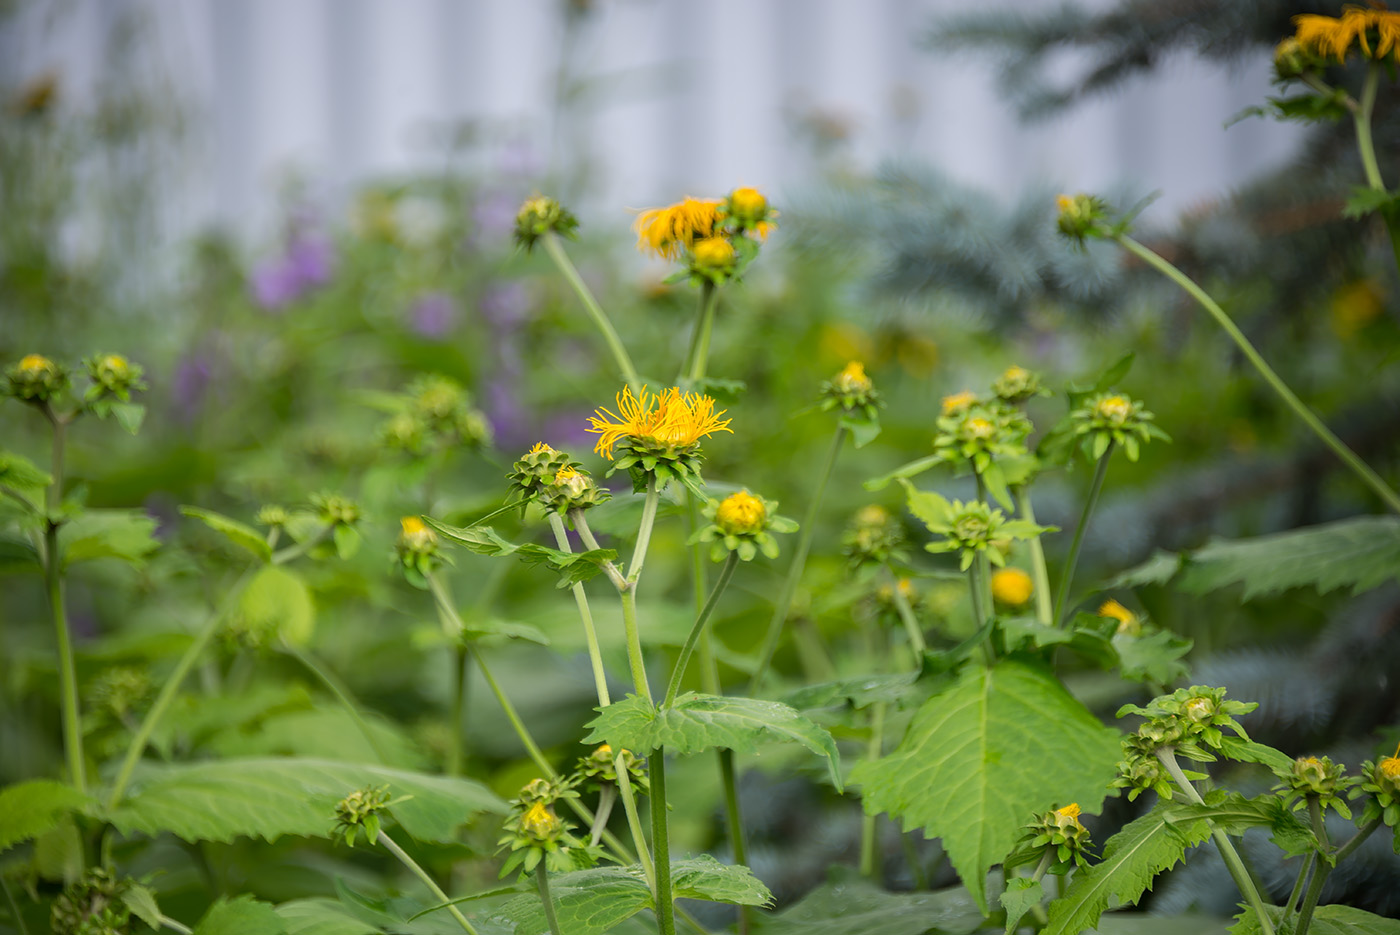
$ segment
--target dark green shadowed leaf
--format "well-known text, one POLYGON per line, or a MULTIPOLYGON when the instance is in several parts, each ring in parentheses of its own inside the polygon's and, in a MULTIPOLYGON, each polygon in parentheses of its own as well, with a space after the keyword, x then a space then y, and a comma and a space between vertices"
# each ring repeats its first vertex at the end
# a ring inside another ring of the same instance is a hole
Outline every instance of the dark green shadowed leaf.
MULTIPOLYGON (((1400 935, 1400 920, 1386 918, 1358 909, 1341 905, 1326 905, 1317 907, 1308 930, 1309 935, 1400 935)), ((1229 930, 1231 935, 1260 935, 1261 929, 1253 908, 1247 908, 1238 916, 1236 924, 1229 930)), ((1268 906, 1267 910, 1277 932, 1283 916, 1283 908, 1268 906)))
POLYGON ((982 913, 963 887, 921 893, 891 893, 858 876, 849 868, 833 868, 829 881, 811 892, 797 903, 774 915, 758 915, 752 930, 759 935, 922 935, 930 930, 947 935, 966 935, 977 929, 983 921, 982 913))
POLYGON ((69 785, 49 780, 31 780, 0 789, 0 851, 45 833, 57 826, 64 816, 81 809, 90 802, 89 797, 69 785))
POLYGON ((285 923, 287 935, 377 935, 383 930, 358 918, 335 900, 322 898, 296 900, 276 906, 276 913, 285 923))
POLYGON ((229 899, 222 898, 213 905, 194 928, 193 935, 286 935, 287 925, 270 904, 259 901, 248 895, 240 895, 229 899))

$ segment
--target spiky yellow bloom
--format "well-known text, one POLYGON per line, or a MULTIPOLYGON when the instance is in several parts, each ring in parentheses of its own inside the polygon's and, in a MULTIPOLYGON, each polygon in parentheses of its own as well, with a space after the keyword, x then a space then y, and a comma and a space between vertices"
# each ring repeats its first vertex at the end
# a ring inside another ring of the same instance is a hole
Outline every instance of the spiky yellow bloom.
POLYGON ((1302 49, 1313 54, 1338 61, 1344 61, 1354 42, 1365 57, 1380 60, 1394 56, 1400 49, 1400 13, 1347 5, 1339 18, 1312 14, 1300 14, 1293 18, 1296 31, 1294 38, 1302 49), (1375 39, 1375 47, 1370 46, 1373 35, 1375 39))
POLYGON ((1081 813, 1080 807, 1075 803, 1072 803, 1062 808, 1055 810, 1056 822, 1063 829, 1071 827, 1083 827, 1078 817, 1081 813))
POLYGON ((1141 624, 1137 615, 1119 602, 1112 598, 1103 602, 1097 610, 1098 616, 1111 618, 1119 621, 1117 632, 1121 634, 1137 635, 1141 629, 1141 624))
POLYGON ((718 220, 718 210, 722 202, 716 199, 699 199, 688 197, 682 201, 666 207, 647 210, 640 214, 634 224, 638 234, 638 249, 644 252, 650 251, 666 259, 676 259, 682 249, 689 249, 698 239, 712 237, 718 220))
POLYGON ((591 424, 587 431, 600 436, 594 450, 612 461, 614 445, 626 438, 644 439, 676 449, 686 448, 695 444, 702 438, 720 431, 730 432, 728 420, 719 418, 725 411, 715 412, 715 399, 706 395, 682 392, 675 386, 654 395, 648 395, 645 385, 636 396, 629 386, 616 396, 616 402, 619 415, 603 408, 596 410, 596 416, 588 418, 591 424))
POLYGON ((942 416, 951 416, 962 412, 978 402, 976 394, 969 390, 965 390, 942 398, 942 416))
POLYGON ((1024 605, 1033 594, 1033 583, 1029 574, 1018 568, 1002 568, 993 573, 991 581, 992 592, 995 599, 1005 604, 1016 606, 1024 605))
POLYGON ((767 510, 762 500, 752 495, 746 490, 742 490, 721 501, 715 514, 715 523, 723 532, 730 535, 753 534, 760 532, 764 529, 767 519, 767 510))
POLYGON ((538 442, 528 450, 527 455, 532 455, 542 453, 551 454, 556 451, 549 444, 542 442, 538 442))

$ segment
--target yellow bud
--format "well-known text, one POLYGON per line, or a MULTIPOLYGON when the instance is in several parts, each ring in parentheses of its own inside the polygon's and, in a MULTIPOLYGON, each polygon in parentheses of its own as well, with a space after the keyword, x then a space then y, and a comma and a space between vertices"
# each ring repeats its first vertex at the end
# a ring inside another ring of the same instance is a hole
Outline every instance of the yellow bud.
POLYGON ((734 190, 729 197, 730 205, 735 213, 745 218, 760 218, 766 213, 768 206, 767 198, 757 190, 751 187, 742 187, 734 190))
POLYGON ((766 508, 760 499, 752 495, 746 489, 729 496, 719 504, 715 516, 715 523, 725 533, 731 535, 754 534, 762 531, 766 525, 767 517, 766 508))
POLYGON ((1378 764, 1378 772, 1383 776, 1394 781, 1400 781, 1400 757, 1394 756, 1389 756, 1381 759, 1378 764))
POLYGON ((1075 803, 1072 803, 1062 808, 1055 810, 1056 821, 1060 828, 1064 829, 1075 826, 1083 827, 1078 817, 1081 813, 1080 807, 1075 803))
POLYGON ((53 368, 54 364, 50 359, 38 354, 30 354, 23 357, 19 363, 19 369, 23 371, 33 372, 53 368))
POLYGON ((963 412, 978 401, 976 394, 969 390, 965 390, 942 398, 942 416, 951 416, 963 412))
POLYGON ((873 383, 866 373, 862 361, 851 361, 846 366, 832 381, 832 385, 838 392, 849 394, 867 393, 873 388, 873 383))
POLYGON ((536 801, 527 810, 520 822, 521 830, 526 834, 543 841, 552 839, 562 830, 561 821, 540 801, 536 801))
POLYGON ((974 417, 966 420, 963 427, 965 434, 972 438, 984 439, 994 435, 996 426, 989 420, 981 417, 974 417))
POLYGON ((695 263, 698 267, 720 270, 733 266, 736 258, 735 248, 725 237, 714 236, 697 240, 692 248, 692 252, 695 263))
POLYGON ((1112 618, 1120 621, 1117 630, 1118 634, 1138 635, 1142 627, 1136 614, 1114 599, 1110 599, 1103 602, 1098 609, 1097 613, 1099 616, 1112 618))
POLYGON ((552 454, 556 452, 549 444, 542 442, 538 442, 528 450, 527 455, 533 455, 542 453, 547 454, 552 454))
POLYGON ((1095 407, 1096 413, 1108 422, 1117 425, 1122 425, 1132 413, 1132 404, 1126 397, 1119 395, 1112 395, 1100 400, 1095 407))
POLYGON ((1023 605, 1029 600, 1033 592, 1033 583, 1029 574, 1019 568, 1002 568, 993 573, 991 583, 994 598, 1002 603, 1014 606, 1023 605))

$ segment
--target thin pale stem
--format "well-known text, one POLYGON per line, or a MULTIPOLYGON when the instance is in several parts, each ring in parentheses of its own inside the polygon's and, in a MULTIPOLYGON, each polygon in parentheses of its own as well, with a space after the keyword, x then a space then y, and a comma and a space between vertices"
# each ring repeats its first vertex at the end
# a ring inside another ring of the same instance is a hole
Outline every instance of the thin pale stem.
POLYGON ((1166 276, 1188 293, 1211 315, 1274 391, 1304 424, 1316 434, 1338 458, 1342 461, 1395 512, 1400 513, 1400 496, 1372 469, 1329 429, 1296 395, 1267 363, 1223 309, 1198 285, 1173 265, 1153 251, 1125 235, 1115 235, 1115 239, 1126 249, 1166 276))
MULTIPOLYGON (((878 872, 876 847, 877 815, 866 813, 863 818, 860 860, 860 873, 867 878, 876 879, 878 872)), ((871 734, 866 753, 866 760, 871 763, 878 761, 883 755, 884 723, 886 707, 885 702, 878 702, 872 706, 871 719, 871 734)))
POLYGON ((251 576, 249 571, 237 582, 220 607, 216 610, 177 663, 175 668, 167 678, 152 706, 145 716, 131 742, 114 781, 107 803, 109 811, 120 803, 135 768, 154 730, 170 707, 181 686, 196 662, 236 604, 251 576))
MULTIPOLYGON (((1032 574, 1037 618, 1041 624, 1052 625, 1054 616, 1047 565, 1041 535, 1037 534, 1028 541, 1031 555, 1032 574)), ((1032 524, 1036 523, 1029 487, 1019 487, 1014 494, 1022 519, 1032 524)))
POLYGON ((1294 931, 1294 935, 1305 935, 1308 931, 1326 881, 1336 863, 1348 856, 1382 824, 1380 816, 1363 826, 1353 838, 1331 855, 1331 860, 1326 859, 1327 837, 1321 809, 1314 810, 1312 806, 1314 799, 1310 796, 1309 809, 1314 832, 1324 849, 1323 855, 1316 860, 1312 879, 1307 888, 1294 931))
POLYGON ((769 668, 804 570, 823 496, 848 432, 844 426, 838 426, 820 474, 816 490, 804 516, 792 561, 776 602, 768 627, 758 663, 748 687, 748 695, 755 698, 769 668))
POLYGON ((1294 886, 1284 906, 1285 912, 1292 912, 1304 890, 1304 886, 1307 881, 1309 873, 1314 867, 1316 860, 1316 852, 1310 854, 1303 863, 1294 886))
MULTIPOLYGON (((1040 882, 1046 873, 1054 858, 1054 852, 1053 848, 1047 848, 1030 879, 1034 882, 1040 882)), ((1048 922, 1048 916, 1042 904, 1038 902, 1031 906, 1030 911, 1038 923, 1040 927, 1044 927, 1048 922)))
MULTIPOLYGON (((570 517, 584 544, 589 550, 599 550, 600 546, 587 522, 584 512, 580 510, 574 510, 570 512, 570 517)), ((620 591, 627 587, 627 580, 614 562, 609 561, 602 564, 603 570, 615 587, 620 591)), ((571 551, 568 546, 566 532, 562 540, 558 539, 560 532, 556 532, 556 541, 561 542, 560 549, 566 551, 571 551)), ((555 514, 551 514, 552 520, 560 518, 555 514)), ((564 529, 560 520, 560 530, 564 529)))
POLYGON ((648 550, 659 503, 659 490, 655 475, 650 475, 648 481, 641 520, 639 526, 637 539, 631 564, 628 571, 628 583, 635 587, 639 580, 648 550))
POLYGON ((465 762, 464 739, 466 724, 467 678, 467 654, 465 648, 459 643, 453 646, 452 695, 452 712, 449 720, 451 732, 449 739, 447 766, 447 773, 450 777, 463 775, 465 762))
POLYGON ((697 641, 709 620, 720 597, 730 582, 738 562, 738 553, 730 552, 721 569, 719 577, 704 606, 698 614, 674 667, 667 689, 663 707, 668 708, 672 706, 678 693, 688 663, 697 641))
POLYGON ((169 929, 182 935, 192 935, 193 930, 187 926, 172 918, 161 913, 158 918, 161 927, 169 929))
POLYGON ((7 901, 19 935, 30 935, 29 928, 21 913, 17 902, 10 887, 8 879, 4 874, 0 874, 0 889, 3 889, 7 901))
MULTIPOLYGON (((1368 68, 1361 99, 1358 106, 1351 108, 1359 151, 1368 185, 1373 190, 1382 192, 1386 191, 1376 158, 1371 128, 1372 116, 1381 69, 1380 63, 1372 61, 1368 68)), ((1400 265, 1400 226, 1393 211, 1384 208, 1381 213, 1390 240, 1397 264, 1400 265)))
POLYGON ((584 282, 564 249, 557 235, 551 231, 545 233, 541 239, 548 254, 579 297, 601 333, 618 367, 627 383, 636 391, 640 391, 642 385, 635 368, 615 328, 584 282))
POLYGON ((654 866, 648 847, 636 801, 636 797, 625 762, 620 753, 615 761, 615 771, 618 781, 618 786, 634 847, 649 887, 654 897, 657 891, 654 866))
POLYGON ((905 628, 917 661, 922 664, 924 654, 926 646, 921 627, 906 596, 900 587, 900 582, 898 577, 887 564, 886 568, 890 575, 893 599, 900 618, 905 628))
POLYGON ((67 420, 58 416, 46 402, 44 411, 52 426, 51 467, 52 481, 46 491, 46 514, 44 524, 43 570, 56 640, 60 681, 61 716, 65 755, 71 781, 80 792, 87 792, 86 765, 81 726, 80 706, 71 633, 66 616, 64 597, 63 564, 58 545, 58 531, 63 521, 60 517, 64 476, 64 457, 67 420))
POLYGON ((612 784, 604 784, 600 791, 599 803, 590 832, 590 841, 593 846, 597 845, 610 817, 617 798, 617 787, 612 784))
POLYGON ((637 619, 635 591, 630 588, 622 592, 620 596, 630 669, 636 693, 649 702, 653 700, 641 646, 637 619))
POLYGON ((1098 460, 1088 494, 1072 540, 1065 566, 1062 572, 1053 612, 1053 619, 1056 626, 1063 626, 1063 618, 1085 533, 1103 487, 1108 465, 1116 445, 1111 441, 1098 460))
MULTIPOLYGON (((976 627, 979 632, 986 626, 993 612, 993 605, 990 588, 989 562, 985 554, 978 552, 968 570, 968 578, 976 627)), ((981 642, 980 647, 985 664, 990 667, 996 661, 989 637, 981 642)))
POLYGON ((655 901, 659 935, 674 935, 675 927, 670 865, 664 749, 659 747, 649 755, 650 805, 653 847, 655 864, 656 896, 655 901))
POLYGON ((413 858, 397 845, 387 833, 380 830, 377 843, 381 844, 415 875, 444 906, 463 929, 471 935, 478 935, 476 930, 447 895, 413 858))
MULTIPOLYGON (((741 866, 748 866, 746 832, 743 822, 737 787, 737 774, 734 751, 726 746, 717 750, 725 806, 727 829, 735 863, 741 866)), ((739 935, 747 935, 751 923, 747 906, 737 906, 739 935)))
POLYGON ((350 717, 372 750, 381 765, 388 765, 389 760, 374 734, 360 712, 359 707, 349 689, 343 682, 308 653, 284 641, 281 647, 282 652, 296 660, 332 692, 350 717))
POLYGON ((554 935, 562 935, 559 925, 554 904, 550 892, 548 880, 548 872, 543 859, 536 866, 536 878, 539 894, 550 932, 554 935))
MULTIPOLYGON (((598 638, 586 592, 582 582, 576 582, 571 588, 583 625, 599 705, 606 708, 610 703, 610 696, 598 638)), ((566 552, 571 551, 563 520, 557 513, 550 512, 550 523, 559 549, 566 552)), ((575 528, 582 528, 582 511, 575 511, 575 528)))
MULTIPOLYGON (((1274 935, 1274 926, 1266 911, 1264 900, 1228 836, 1212 822, 1208 822, 1211 828, 1211 835, 1236 885, 1254 910, 1263 935, 1274 935)), ((1168 747, 1157 750, 1157 758, 1168 771, 1177 785, 1194 804, 1204 804, 1200 795, 1179 766, 1172 749, 1168 747)), ((1303 935, 1300 929, 1297 935, 1303 935)))
POLYGON ((288 563, 308 553, 317 546, 331 538, 334 531, 334 524, 327 524, 313 536, 299 543, 294 544, 274 553, 271 560, 273 564, 279 565, 288 563))
POLYGON ((702 287, 700 315, 693 340, 693 349, 687 378, 690 386, 694 386, 704 378, 709 353, 711 336, 718 299, 719 289, 712 283, 708 281, 702 287))

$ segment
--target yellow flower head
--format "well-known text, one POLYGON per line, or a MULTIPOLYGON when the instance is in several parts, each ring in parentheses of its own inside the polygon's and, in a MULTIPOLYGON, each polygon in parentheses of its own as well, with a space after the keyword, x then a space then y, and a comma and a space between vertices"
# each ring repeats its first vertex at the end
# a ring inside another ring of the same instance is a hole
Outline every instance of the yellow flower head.
POLYGON ((1033 583, 1029 574, 1019 568, 1002 568, 993 573, 991 583, 993 595, 996 600, 1008 605, 1017 606, 1025 604, 1030 598, 1033 592, 1033 583))
POLYGON ((766 240, 769 235, 777 226, 771 219, 777 216, 777 212, 772 210, 766 197, 756 189, 749 187, 741 187, 732 191, 726 200, 724 207, 727 216, 741 229, 753 232, 761 240, 766 240))
POLYGON ((1400 756, 1389 756, 1381 759, 1378 764, 1378 770, 1380 774, 1389 779, 1394 780, 1400 780, 1400 756))
POLYGON ((579 497, 588 487, 590 478, 571 467, 565 466, 557 471, 553 480, 554 486, 562 488, 569 497, 579 497))
POLYGON ((862 362, 852 360, 832 381, 832 385, 838 392, 850 394, 868 393, 874 385, 866 372, 862 362))
POLYGON ((51 360, 39 354, 30 354, 23 357, 19 363, 19 370, 30 373, 53 369, 55 366, 51 360))
POLYGON ((888 584, 881 584, 877 590, 877 598, 884 603, 889 604, 895 603, 896 588, 899 595, 911 603, 915 602, 919 595, 913 581, 907 577, 900 577, 893 587, 888 584))
POLYGON ((764 530, 767 520, 767 510, 762 500, 752 495, 746 490, 742 490, 721 501, 715 515, 715 523, 725 533, 729 535, 755 534, 764 530))
POLYGON ((877 504, 870 504, 859 509, 855 516, 855 525, 865 527, 882 526, 888 522, 891 517, 889 511, 877 504))
POLYGON ((696 266, 707 269, 722 270, 733 266, 736 259, 736 251, 731 242, 723 236, 710 236, 696 240, 691 248, 692 256, 696 266))
POLYGON ((1072 803, 1062 808, 1055 810, 1056 821, 1062 829, 1075 826, 1082 827, 1079 817, 1081 813, 1080 807, 1075 803, 1072 803))
POLYGON ((1346 6, 1340 18, 1310 14, 1300 14, 1293 18, 1296 30, 1294 38, 1303 50, 1318 56, 1339 61, 1344 61, 1354 42, 1366 57, 1381 60, 1392 57, 1400 50, 1400 13, 1352 6, 1346 6), (1373 37, 1376 46, 1370 45, 1373 37))
POLYGON ((979 401, 976 394, 969 390, 965 390, 942 398, 942 415, 946 417, 958 414, 966 410, 979 401))
POLYGON ((1132 404, 1126 397, 1119 395, 1112 395, 1104 398, 1097 403, 1095 407, 1097 414, 1107 421, 1119 425, 1123 424, 1132 413, 1132 404))
POLYGON ((1098 616, 1112 618, 1120 621, 1116 632, 1123 634, 1137 635, 1141 628, 1138 616, 1119 602, 1113 599, 1108 599, 1101 604, 1097 612, 1098 616))
POLYGON ((542 442, 538 442, 528 450, 527 455, 533 455, 541 453, 550 454, 556 452, 549 444, 542 442))
POLYGON ((596 416, 589 418, 591 425, 587 431, 600 436, 594 450, 612 461, 614 445, 626 438, 643 439, 675 449, 689 448, 702 438, 720 431, 729 432, 729 420, 719 419, 725 411, 715 412, 715 399, 706 395, 681 392, 676 386, 650 396, 645 387, 635 396, 629 386, 616 396, 618 415, 604 408, 596 409, 596 416))
POLYGON ((438 542, 438 535, 431 529, 417 516, 406 516, 401 518, 401 532, 399 538, 399 545, 408 551, 424 553, 433 551, 436 547, 438 542))
POLYGON ((1056 198, 1056 202, 1057 210, 1062 213, 1069 211, 1075 206, 1075 197, 1061 193, 1056 198))
POLYGON ((634 224, 638 234, 638 249, 644 252, 648 251, 667 259, 675 259, 682 249, 689 249, 698 239, 712 237, 718 220, 718 212, 721 202, 716 199, 698 199, 687 197, 681 202, 662 208, 651 209, 641 213, 634 224))
POLYGON ((535 801, 527 810, 520 820, 520 830, 526 834, 543 841, 550 840, 557 836, 562 829, 561 821, 544 805, 543 801, 535 801))

